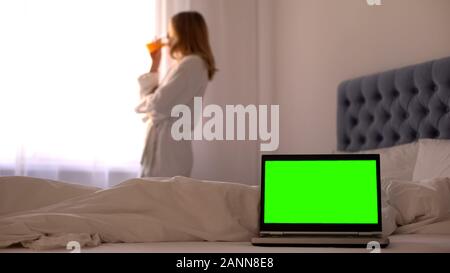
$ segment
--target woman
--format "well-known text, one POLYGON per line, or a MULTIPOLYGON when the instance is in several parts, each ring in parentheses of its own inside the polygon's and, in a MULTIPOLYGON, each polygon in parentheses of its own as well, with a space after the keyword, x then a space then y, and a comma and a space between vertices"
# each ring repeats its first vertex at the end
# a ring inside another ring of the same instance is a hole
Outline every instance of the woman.
POLYGON ((192 146, 190 140, 175 141, 171 135, 171 128, 175 119, 171 117, 171 111, 174 106, 181 104, 189 106, 193 114, 194 97, 203 97, 208 83, 216 72, 215 63, 209 41, 208 29, 204 19, 198 12, 183 12, 172 17, 168 31, 168 36, 170 51, 170 55, 175 61, 163 80, 158 83, 158 75, 161 56, 161 50, 151 53, 152 63, 150 72, 139 77, 141 103, 136 108, 136 113, 143 113, 147 115, 148 128, 144 151, 142 155, 141 164, 142 168, 141 177, 157 177, 190 176, 193 162, 192 146))

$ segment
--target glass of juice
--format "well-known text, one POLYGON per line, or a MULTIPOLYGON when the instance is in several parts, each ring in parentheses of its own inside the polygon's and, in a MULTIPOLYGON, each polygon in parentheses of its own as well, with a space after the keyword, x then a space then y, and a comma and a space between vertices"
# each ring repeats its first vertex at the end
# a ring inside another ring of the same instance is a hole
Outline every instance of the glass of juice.
POLYGON ((167 37, 160 37, 151 42, 147 44, 147 48, 150 53, 153 53, 160 49, 168 44, 168 40, 167 37))

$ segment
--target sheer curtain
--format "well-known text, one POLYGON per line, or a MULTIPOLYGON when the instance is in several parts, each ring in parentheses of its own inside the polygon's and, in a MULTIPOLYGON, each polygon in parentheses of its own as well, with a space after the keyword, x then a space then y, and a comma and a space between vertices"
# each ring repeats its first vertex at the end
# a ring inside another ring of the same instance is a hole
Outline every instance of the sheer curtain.
POLYGON ((144 45, 157 34, 157 1, 147 0, 38 0, 0 0, 0 175, 23 175, 54 179, 105 187, 138 175, 140 167, 139 162, 145 134, 145 126, 134 111, 138 96, 137 76, 149 70, 150 59, 144 45))

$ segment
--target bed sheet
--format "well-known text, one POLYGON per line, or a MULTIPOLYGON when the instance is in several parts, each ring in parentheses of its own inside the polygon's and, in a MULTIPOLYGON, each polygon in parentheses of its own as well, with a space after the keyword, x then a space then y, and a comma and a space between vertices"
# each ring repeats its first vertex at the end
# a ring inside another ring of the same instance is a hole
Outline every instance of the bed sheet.
MULTIPOLYGON (((321 248, 313 247, 262 247, 252 246, 250 242, 162 242, 158 243, 135 243, 105 244, 92 248, 82 248, 81 253, 369 253, 370 251, 364 248, 341 248, 325 247, 321 248)), ((450 235, 422 234, 404 234, 400 235, 394 235, 389 237, 391 242, 387 248, 381 249, 381 253, 450 253, 450 235)), ((35 251, 30 249, 18 247, 12 247, 4 249, 0 249, 0 253, 50 253, 60 252, 70 253, 70 250, 61 249, 41 251, 35 251)))

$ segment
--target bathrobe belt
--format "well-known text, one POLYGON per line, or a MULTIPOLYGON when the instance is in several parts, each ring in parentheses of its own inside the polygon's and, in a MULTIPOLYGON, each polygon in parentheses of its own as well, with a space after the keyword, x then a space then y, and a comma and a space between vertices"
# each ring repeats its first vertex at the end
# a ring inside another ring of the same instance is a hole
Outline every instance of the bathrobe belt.
POLYGON ((152 169, 154 163, 154 159, 156 154, 156 150, 158 138, 158 127, 164 122, 170 121, 174 118, 168 117, 163 117, 153 118, 155 117, 147 119, 147 131, 144 148, 142 153, 141 160, 141 166, 152 169))

